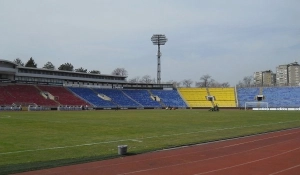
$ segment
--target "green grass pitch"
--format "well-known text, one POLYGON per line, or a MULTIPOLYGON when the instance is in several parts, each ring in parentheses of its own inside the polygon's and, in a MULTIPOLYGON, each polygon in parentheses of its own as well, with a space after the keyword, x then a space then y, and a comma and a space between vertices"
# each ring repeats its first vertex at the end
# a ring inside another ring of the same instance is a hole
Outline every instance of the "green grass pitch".
POLYGON ((118 145, 128 145, 128 154, 136 154, 186 145, 201 143, 223 139, 230 138, 296 127, 300 127, 300 111, 254 111, 232 110, 222 110, 219 112, 209 112, 205 110, 198 110, 143 110, 73 111, 11 112, 0 112, 0 174, 5 174, 17 172, 72 164, 118 157, 118 145))

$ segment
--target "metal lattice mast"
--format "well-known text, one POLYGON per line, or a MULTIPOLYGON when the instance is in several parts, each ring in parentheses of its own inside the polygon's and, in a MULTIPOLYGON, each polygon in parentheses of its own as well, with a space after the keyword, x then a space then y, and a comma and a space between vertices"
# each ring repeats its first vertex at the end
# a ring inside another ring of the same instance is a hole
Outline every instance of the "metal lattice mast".
POLYGON ((151 41, 152 41, 154 45, 158 45, 157 60, 157 84, 160 84, 161 82, 161 64, 160 60, 161 54, 160 49, 160 45, 164 45, 167 41, 167 37, 166 39, 165 35, 161 34, 155 34, 151 37, 151 41))

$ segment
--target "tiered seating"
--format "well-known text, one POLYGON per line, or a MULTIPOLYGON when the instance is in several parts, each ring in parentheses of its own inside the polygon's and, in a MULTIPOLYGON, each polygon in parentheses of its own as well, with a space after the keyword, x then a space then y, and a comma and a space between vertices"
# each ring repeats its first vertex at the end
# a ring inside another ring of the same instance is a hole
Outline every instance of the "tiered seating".
POLYGON ((270 108, 271 107, 300 107, 300 88, 298 87, 265 87, 263 90, 263 94, 265 98, 263 101, 266 102, 268 102, 270 108))
POLYGON ((11 105, 16 101, 14 96, 10 95, 12 94, 7 93, 7 86, 0 86, 0 105, 11 105))
POLYGON ((214 103, 217 104, 218 104, 219 107, 236 107, 236 100, 234 90, 234 88, 209 88, 210 95, 215 97, 215 99, 214 103))
POLYGON ((5 100, 5 104, 10 104, 14 103, 21 104, 25 105, 34 103, 41 106, 57 106, 57 104, 55 101, 48 99, 44 98, 40 93, 40 92, 37 88, 32 85, 9 85, 5 86, 2 86, 0 90, 5 92, 1 92, 2 98, 6 99, 5 100))
POLYGON ((118 106, 110 101, 104 100, 96 95, 99 95, 91 89, 87 88, 72 87, 68 87, 70 90, 76 94, 90 103, 97 107, 103 107, 112 108, 118 106))
POLYGON ((142 107, 141 105, 137 103, 132 99, 125 95, 122 90, 116 89, 93 89, 96 91, 107 96, 107 97, 111 98, 113 102, 117 103, 119 107, 142 107))
POLYGON ((78 97, 77 97, 72 93, 64 87, 54 86, 39 86, 37 87, 43 91, 49 92, 52 95, 58 97, 57 101, 62 105, 72 105, 70 106, 79 105, 89 105, 88 103, 78 97))
POLYGON ((132 98, 132 99, 140 104, 145 107, 162 107, 159 102, 152 100, 150 96, 151 96, 149 92, 146 90, 123 90, 123 92, 132 98))
POLYGON ((173 90, 151 90, 152 94, 158 96, 160 98, 164 105, 172 107, 187 107, 187 106, 180 96, 177 91, 173 90))
POLYGON ((254 102, 256 101, 255 98, 258 94, 259 96, 259 88, 255 87, 253 88, 238 88, 237 91, 238 99, 239 105, 237 106, 242 107, 246 106, 245 105, 245 102, 254 102))
POLYGON ((184 99, 185 99, 189 106, 190 107, 212 107, 212 103, 209 101, 207 101, 206 96, 208 96, 206 88, 179 88, 179 91, 184 99))

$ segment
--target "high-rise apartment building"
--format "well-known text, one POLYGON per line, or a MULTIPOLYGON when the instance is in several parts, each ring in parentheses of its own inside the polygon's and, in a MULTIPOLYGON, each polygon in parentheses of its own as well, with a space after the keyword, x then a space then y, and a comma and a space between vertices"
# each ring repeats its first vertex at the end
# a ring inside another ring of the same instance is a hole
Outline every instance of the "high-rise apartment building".
POLYGON ((293 86, 297 86, 300 85, 300 65, 296 62, 289 64, 288 69, 288 79, 289 85, 293 86))
POLYGON ((255 72, 254 75, 253 80, 254 78, 254 84, 258 86, 271 86, 275 85, 276 79, 276 74, 275 74, 270 70, 265 71, 255 72))
POLYGON ((258 86, 263 84, 262 79, 262 71, 258 72, 254 72, 253 78, 254 84, 254 85, 258 86))
POLYGON ((276 84, 280 86, 286 86, 288 83, 288 70, 287 72, 288 65, 279 65, 276 69, 276 84))
POLYGON ((298 86, 300 82, 300 65, 296 62, 285 65, 279 65, 276 69, 276 84, 279 86, 298 86))

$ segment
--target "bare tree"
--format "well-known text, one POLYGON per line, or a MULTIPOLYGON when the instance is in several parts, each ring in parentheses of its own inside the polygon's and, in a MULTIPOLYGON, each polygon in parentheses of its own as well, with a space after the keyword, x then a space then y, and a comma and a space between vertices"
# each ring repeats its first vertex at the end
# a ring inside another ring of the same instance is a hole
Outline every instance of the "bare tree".
POLYGON ((195 82, 195 87, 203 87, 202 82, 195 82))
POLYGON ((152 78, 152 83, 156 83, 156 79, 154 78, 152 78))
POLYGON ((135 77, 131 79, 128 80, 129 83, 136 83, 140 82, 140 77, 136 76, 138 77, 135 77))
POLYGON ((140 83, 155 83, 155 79, 153 79, 150 77, 152 76, 146 75, 142 77, 140 81, 140 83))
POLYGON ((209 83, 208 87, 221 87, 221 83, 218 82, 213 79, 211 79, 209 83))
POLYGON ((191 84, 194 82, 190 79, 184 79, 182 82, 183 86, 187 87, 191 87, 191 84))
POLYGON ((51 70, 54 70, 55 68, 55 67, 52 63, 48 61, 44 66, 43 68, 51 70))
POLYGON ((240 80, 238 84, 237 85, 237 86, 242 87, 249 87, 253 85, 253 77, 251 76, 245 76, 241 82, 240 80))
POLYGON ((221 87, 225 87, 224 88, 230 87, 230 86, 229 82, 225 82, 221 84, 221 87))
POLYGON ((230 84, 228 82, 220 83, 211 78, 211 76, 207 74, 203 76, 199 79, 203 81, 198 82, 195 82, 195 86, 198 87, 230 87, 230 84))
POLYGON ((243 81, 246 86, 250 86, 253 85, 253 76, 247 76, 243 78, 243 81))
POLYGON ((213 79, 212 79, 210 75, 206 74, 207 75, 203 75, 201 78, 200 76, 200 80, 203 80, 199 82, 195 82, 195 86, 198 87, 211 87, 212 85, 215 86, 217 85, 217 82, 213 79))
POLYGON ((127 76, 128 74, 128 72, 123 68, 116 68, 112 73, 112 75, 114 75, 127 76))
POLYGON ((202 87, 209 87, 210 85, 210 84, 215 80, 211 79, 211 76, 207 74, 205 76, 204 74, 201 78, 200 76, 200 80, 202 80, 202 87))
POLYGON ((173 84, 174 87, 181 87, 181 82, 178 82, 174 80, 171 80, 166 83, 173 84))
POLYGON ((24 66, 24 63, 20 60, 22 59, 16 58, 13 62, 19 65, 20 66, 24 66))

